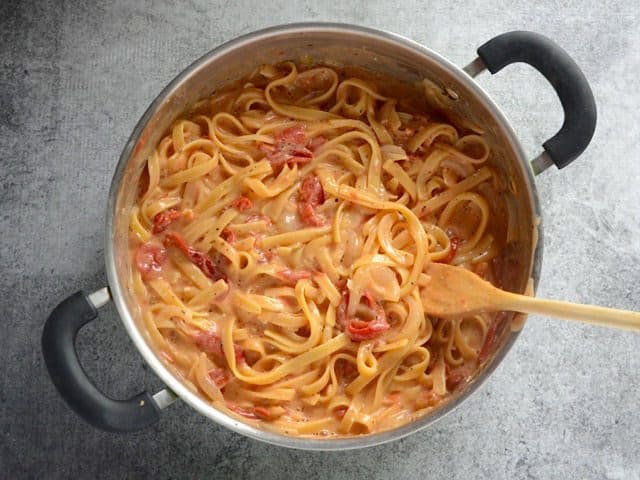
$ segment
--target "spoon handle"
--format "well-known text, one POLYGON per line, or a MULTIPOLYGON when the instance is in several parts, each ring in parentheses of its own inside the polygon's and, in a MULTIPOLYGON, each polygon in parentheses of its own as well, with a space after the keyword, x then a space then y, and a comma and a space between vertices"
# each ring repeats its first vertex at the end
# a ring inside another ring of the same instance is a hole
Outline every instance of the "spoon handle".
POLYGON ((608 327, 640 331, 640 313, 617 309, 552 300, 536 298, 507 292, 502 292, 506 294, 499 301, 502 309, 526 313, 546 315, 567 320, 573 320, 608 327))

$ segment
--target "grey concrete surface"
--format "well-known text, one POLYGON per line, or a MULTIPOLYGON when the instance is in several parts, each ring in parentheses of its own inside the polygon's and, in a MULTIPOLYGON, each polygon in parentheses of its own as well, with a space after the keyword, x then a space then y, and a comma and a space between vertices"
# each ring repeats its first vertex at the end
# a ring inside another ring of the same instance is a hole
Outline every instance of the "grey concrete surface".
MULTIPOLYGON (((640 335, 533 317, 505 362, 478 393, 434 427, 398 442, 362 451, 323 453, 290 451, 262 444, 223 430, 179 402, 164 412, 159 424, 139 434, 117 435, 96 431, 71 413, 59 398, 45 372, 38 341, 47 314, 65 296, 81 288, 90 291, 106 285, 103 263, 103 220, 107 190, 120 150, 138 118, 162 87, 195 58, 225 40, 267 25, 306 20, 344 21, 392 30, 429 46, 462 66, 474 57, 475 48, 496 34, 517 28, 542 32, 563 45, 583 68, 598 101, 599 121, 593 144, 578 162, 562 171, 549 171, 537 179, 546 227, 545 257, 539 292, 541 296, 640 310, 640 9, 634 2, 528 1, 353 1, 295 2, 278 0, 162 2, 120 0, 112 2, 1 2, 0 17, 0 478, 260 478, 264 480, 287 478, 531 478, 640 478, 640 388, 640 335)), ((111 305, 80 334, 79 349, 88 371, 109 394, 124 397, 146 388, 153 391, 161 386, 132 346, 111 305)), ((478 80, 505 110, 531 158, 540 152, 540 144, 558 129, 562 119, 559 103, 548 85, 529 67, 513 66, 495 76, 484 75, 478 80)))

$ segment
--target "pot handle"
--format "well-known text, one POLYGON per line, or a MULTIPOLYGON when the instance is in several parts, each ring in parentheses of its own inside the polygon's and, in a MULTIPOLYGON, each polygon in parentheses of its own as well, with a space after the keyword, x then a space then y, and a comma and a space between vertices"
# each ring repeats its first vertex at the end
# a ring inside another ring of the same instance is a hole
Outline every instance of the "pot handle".
POLYGON ((483 65, 470 64, 473 76, 481 71, 484 65, 492 74, 513 63, 524 62, 538 70, 549 82, 557 93, 564 111, 564 121, 560 130, 542 145, 546 151, 531 163, 536 174, 541 172, 553 163, 559 168, 563 168, 573 161, 586 149, 592 138, 595 130, 597 115, 595 100, 587 79, 572 58, 557 44, 543 35, 526 31, 514 31, 497 36, 484 44, 476 50, 483 65))
POLYGON ((78 331, 89 322, 97 318, 98 314, 97 308, 110 301, 109 290, 105 288, 90 295, 80 291, 62 301, 53 311, 45 323, 42 335, 42 349, 45 363, 52 381, 67 404, 81 417, 92 425, 103 430, 115 432, 127 432, 139 430, 156 423, 159 419, 160 407, 149 393, 143 392, 127 400, 114 400, 105 395, 93 384, 80 364, 76 349, 75 342, 78 331))

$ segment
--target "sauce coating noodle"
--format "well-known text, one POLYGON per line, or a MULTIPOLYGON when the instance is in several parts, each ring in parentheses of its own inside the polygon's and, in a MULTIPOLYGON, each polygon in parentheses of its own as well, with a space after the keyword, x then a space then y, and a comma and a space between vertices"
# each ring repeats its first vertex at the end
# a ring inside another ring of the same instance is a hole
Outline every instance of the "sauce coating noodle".
POLYGON ((148 176, 130 219, 132 281, 149 339, 165 363, 215 406, 250 422, 291 435, 339 436, 378 432, 402 425, 435 409, 471 378, 486 357, 495 338, 497 321, 490 315, 445 319, 432 318, 424 313, 419 291, 427 282, 423 271, 428 262, 444 262, 467 268, 493 282, 492 261, 501 251, 505 233, 494 212, 501 193, 497 176, 487 162, 491 152, 483 136, 460 130, 426 107, 425 93, 408 86, 394 97, 380 83, 322 66, 301 70, 293 63, 260 67, 239 86, 230 87, 199 103, 188 117, 177 121, 148 160, 144 174, 148 176))

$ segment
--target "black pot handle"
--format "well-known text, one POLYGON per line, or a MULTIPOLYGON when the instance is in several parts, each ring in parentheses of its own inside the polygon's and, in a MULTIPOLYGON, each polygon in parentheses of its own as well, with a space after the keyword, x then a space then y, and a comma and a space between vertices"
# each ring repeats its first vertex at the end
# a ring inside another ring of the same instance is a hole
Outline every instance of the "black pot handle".
MULTIPOLYGON (((80 364, 77 354, 75 342, 78 331, 87 323, 97 318, 98 312, 90 297, 81 292, 77 292, 60 303, 52 312, 45 324, 42 336, 42 349, 47 369, 54 384, 62 397, 77 414, 92 425, 103 430, 117 432, 127 432, 139 430, 156 423, 159 419, 159 408, 150 394, 143 392, 127 400, 115 400, 108 397, 95 387, 80 364)), ((102 293, 103 298, 109 299, 108 293, 105 289, 93 295, 102 293)))
POLYGON ((597 116, 595 101, 589 84, 579 67, 567 53, 553 41, 540 34, 524 31, 514 31, 497 36, 478 48, 477 53, 488 70, 493 74, 512 63, 523 62, 532 66, 545 77, 556 91, 564 111, 564 122, 560 130, 550 139, 542 144, 549 158, 542 161, 542 169, 547 167, 550 159, 559 169, 565 167, 575 159, 586 149, 594 134, 597 116))

